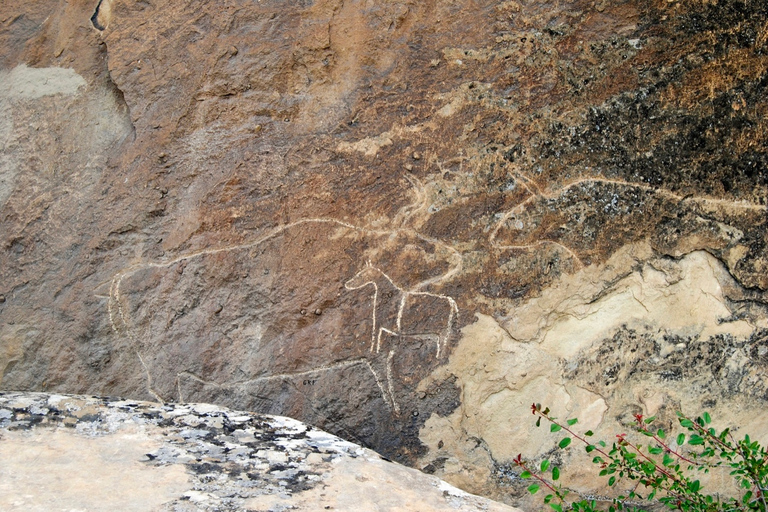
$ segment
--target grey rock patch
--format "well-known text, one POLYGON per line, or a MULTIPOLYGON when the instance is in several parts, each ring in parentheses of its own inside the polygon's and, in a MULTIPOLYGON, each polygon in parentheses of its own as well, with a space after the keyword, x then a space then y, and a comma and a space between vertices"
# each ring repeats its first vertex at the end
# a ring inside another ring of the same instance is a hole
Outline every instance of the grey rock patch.
POLYGON ((0 455, 5 463, 0 470, 0 510, 48 510, 55 504, 57 508, 99 510, 227 511, 338 510, 408 510, 513 511, 517 509, 462 492, 439 479, 384 460, 373 452, 289 418, 233 411, 205 404, 162 404, 96 397, 0 392, 0 455))
POLYGON ((30 68, 22 64, 9 71, 0 71, 0 97, 31 99, 58 94, 71 95, 77 93, 78 89, 86 85, 86 80, 73 69, 56 67, 40 68, 30 68))

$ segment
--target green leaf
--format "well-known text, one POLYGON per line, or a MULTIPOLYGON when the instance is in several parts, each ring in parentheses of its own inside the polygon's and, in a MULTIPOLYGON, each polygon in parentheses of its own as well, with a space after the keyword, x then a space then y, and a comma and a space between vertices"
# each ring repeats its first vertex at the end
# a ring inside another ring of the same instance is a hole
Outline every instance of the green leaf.
POLYGON ((668 467, 673 464, 675 459, 668 454, 669 453, 664 453, 663 460, 663 465, 668 467))
POLYGON ((665 433, 663 429, 659 429, 657 432, 657 436, 661 439, 665 439, 665 433))
POLYGON ((695 493, 699 491, 700 487, 700 480, 696 480, 687 484, 687 486, 690 491, 695 493))
POLYGON ((578 419, 576 418, 571 418, 573 419, 568 419, 567 422, 568 425, 571 426, 577 423, 578 421, 578 419))
POLYGON ((552 477, 553 481, 557 481, 558 480, 560 476, 560 472, 559 468, 555 466, 552 470, 552 477))
POLYGON ((596 449, 597 448, 593 445, 587 445, 586 448, 585 447, 587 453, 590 453, 596 449))
POLYGON ((606 445, 605 441, 601 440, 597 443, 602 447, 605 448, 606 446, 606 445))
POLYGON ((571 438, 567 437, 565 437, 560 441, 558 445, 561 449, 564 449, 571 444, 571 438))
POLYGON ((551 494, 547 494, 549 495, 545 496, 544 500, 543 500, 545 504, 548 504, 554 497, 555 496, 551 494))
POLYGON ((584 433, 584 435, 587 437, 589 437, 594 435, 593 431, 589 430, 584 433))
POLYGON ((609 479, 608 484, 609 486, 613 486, 614 485, 616 481, 616 477, 615 476, 611 476, 609 479))
POLYGON ((542 473, 547 471, 548 467, 549 469, 550 461, 545 459, 541 462, 540 467, 542 473))
POLYGON ((649 424, 653 422, 656 418, 656 416, 652 416, 644 420, 645 424, 649 424))
POLYGON ((596 464, 601 464, 604 462, 603 459, 599 456, 597 456, 592 459, 592 462, 596 464))
POLYGON ((684 418, 679 420, 681 425, 682 426, 686 428, 692 428, 694 424, 692 421, 686 418, 684 418))
POLYGON ((535 427, 540 427, 541 423, 541 417, 538 417, 535 425, 537 426, 535 427))
POLYGON ((559 503, 549 503, 550 507, 556 512, 563 512, 562 507, 559 503))
POLYGON ((689 438, 688 444, 693 445, 700 445, 704 444, 704 440, 701 436, 694 434, 689 438))
POLYGON ((663 451, 663 449, 659 446, 655 447, 649 447, 648 449, 649 453, 653 454, 654 455, 658 455, 662 453, 663 451))
POLYGON ((528 471, 526 470, 521 473, 520 477, 524 479, 528 479, 531 478, 532 474, 528 471))
POLYGON ((641 468, 646 475, 650 476, 655 472, 656 468, 655 464, 649 461, 645 461, 641 464, 641 468))
POLYGON ((532 483, 527 489, 531 494, 535 494, 540 488, 540 485, 536 483, 532 483))
POLYGON ((704 412, 703 415, 703 419, 706 425, 707 424, 711 423, 711 417, 708 412, 704 412))
POLYGON ((550 432, 554 433, 559 431, 563 428, 560 425, 553 423, 550 426, 550 432))
POLYGON ((686 437, 684 433, 680 433, 677 437, 676 442, 679 445, 677 446, 681 446, 685 443, 685 439, 686 437))

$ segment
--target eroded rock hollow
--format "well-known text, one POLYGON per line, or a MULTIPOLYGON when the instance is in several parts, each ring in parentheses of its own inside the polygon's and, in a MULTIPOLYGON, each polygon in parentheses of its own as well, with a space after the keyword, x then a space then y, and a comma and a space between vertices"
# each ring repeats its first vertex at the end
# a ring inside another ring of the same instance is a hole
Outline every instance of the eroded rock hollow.
POLYGON ((623 428, 638 411, 671 422, 677 409, 694 414, 704 409, 759 436, 768 436, 768 301, 767 210, 768 166, 768 3, 736 0, 409 1, 96 0, 6 1, 0 11, 0 388, 121 396, 167 402, 194 401, 298 418, 475 492, 516 505, 523 498, 511 458, 520 451, 535 460, 553 446, 552 439, 532 427, 530 403, 548 403, 558 415, 578 415, 584 427, 607 433, 623 428))

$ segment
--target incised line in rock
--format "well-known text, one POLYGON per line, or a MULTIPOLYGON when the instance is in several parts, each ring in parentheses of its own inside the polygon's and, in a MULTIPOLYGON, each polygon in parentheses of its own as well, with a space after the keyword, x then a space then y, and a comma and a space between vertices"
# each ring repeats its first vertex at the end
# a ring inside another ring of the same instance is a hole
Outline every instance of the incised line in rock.
MULTIPOLYGON (((367 359, 363 358, 359 358, 326 365, 322 365, 305 371, 275 374, 238 381, 224 384, 207 380, 189 371, 184 371, 176 373, 176 379, 177 391, 180 401, 184 401, 180 385, 181 377, 186 377, 205 385, 214 387, 227 389, 245 386, 262 382, 277 380, 291 379, 328 371, 333 371, 348 367, 362 364, 366 364, 370 367, 367 359)), ((371 369, 372 373, 376 379, 379 386, 383 392, 383 386, 379 381, 375 372, 371 369)))
POLYGON ((451 296, 411 290, 406 290, 395 284, 389 276, 381 270, 373 266, 370 262, 366 262, 365 267, 343 285, 347 290, 355 290, 371 284, 374 289, 372 309, 373 322, 370 351, 379 352, 381 347, 381 336, 383 332, 394 335, 403 335, 402 326, 402 320, 409 296, 428 296, 444 300, 448 302, 450 310, 445 329, 442 333, 431 333, 438 335, 436 351, 436 357, 440 357, 441 350, 450 334, 451 326, 455 317, 458 313, 458 308, 456 302, 451 296), (378 310, 378 295, 382 284, 388 288, 396 290, 392 295, 399 297, 396 322, 394 326, 387 327, 380 325, 377 332, 376 314, 378 310))
MULTIPOLYGON (((125 334, 133 343, 138 356, 147 376, 147 392, 162 402, 160 395, 152 388, 150 372, 141 355, 140 344, 131 331, 129 316, 123 308, 120 288, 124 278, 140 270, 150 268, 166 268, 182 261, 206 255, 216 254, 235 250, 252 248, 278 235, 291 228, 305 224, 314 223, 324 223, 335 224, 353 230, 378 235, 388 235, 406 232, 413 235, 421 240, 440 246, 452 253, 454 262, 453 267, 446 273, 418 283, 409 293, 416 295, 420 294, 438 296, 427 292, 419 292, 415 290, 428 285, 448 279, 460 271, 462 267, 462 258, 458 251, 441 241, 421 234, 412 229, 404 228, 389 230, 380 230, 361 227, 334 218, 308 218, 275 227, 257 239, 246 243, 216 248, 205 249, 160 262, 146 262, 133 265, 122 270, 113 277, 110 286, 110 295, 107 306, 109 319, 113 330, 118 334, 125 334), (122 332, 118 325, 116 315, 123 326, 122 332)), ((388 392, 371 365, 366 361, 370 370, 374 376, 381 391, 385 402, 392 403, 394 410, 399 411, 397 405, 387 399, 388 392)), ((438 340, 438 356, 440 348, 438 340)), ((337 368, 328 368, 332 370, 337 368)))
MULTIPOLYGON (((440 357, 441 351, 447 342, 451 332, 454 320, 458 314, 458 308, 455 300, 449 296, 420 291, 406 290, 399 286, 383 271, 373 266, 370 262, 366 262, 365 267, 343 284, 347 290, 354 290, 369 286, 373 287, 371 315, 372 320, 371 339, 369 351, 374 354, 379 354, 381 350, 381 338, 385 333, 396 337, 403 336, 414 336, 422 334, 437 335, 436 358, 440 357), (443 331, 438 333, 412 333, 404 332, 402 322, 409 300, 419 296, 427 296, 445 301, 448 306, 448 314, 443 331), (393 307, 378 303, 381 290, 389 291, 381 294, 395 304, 397 313, 394 325, 390 324, 384 325, 385 321, 389 320, 389 315, 383 314, 382 321, 378 321, 379 312, 383 309, 385 312, 393 307)), ((396 351, 397 346, 388 352, 385 365, 387 385, 391 404, 396 413, 399 413, 399 407, 394 394, 394 379, 392 373, 392 360, 396 351)))
POLYGON ((611 184, 624 187, 633 188, 667 197, 681 203, 690 202, 715 205, 729 208, 761 211, 767 211, 768 207, 744 201, 742 202, 698 196, 682 196, 671 191, 642 184, 604 178, 585 178, 579 179, 565 185, 556 192, 547 194, 541 191, 534 181, 528 178, 519 172, 514 172, 515 176, 521 179, 522 186, 532 195, 507 212, 499 220, 488 238, 493 248, 504 250, 529 249, 546 244, 557 245, 570 255, 583 268, 583 263, 573 250, 561 243, 550 240, 540 240, 532 244, 516 245, 503 245, 496 242, 496 237, 499 231, 510 219, 515 217, 523 208, 527 204, 538 198, 546 200, 551 200, 561 196, 566 191, 580 184, 589 183, 611 184), (536 192, 532 190, 531 185, 535 188, 536 192))

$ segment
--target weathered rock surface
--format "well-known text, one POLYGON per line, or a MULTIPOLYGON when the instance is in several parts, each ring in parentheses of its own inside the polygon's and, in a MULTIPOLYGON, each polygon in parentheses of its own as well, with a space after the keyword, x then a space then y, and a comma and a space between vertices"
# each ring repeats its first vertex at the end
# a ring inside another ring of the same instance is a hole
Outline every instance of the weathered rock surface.
POLYGON ((514 508, 466 493, 434 477, 384 460, 374 452, 288 418, 233 411, 208 404, 158 404, 129 400, 36 393, 0 393, 0 507, 5 511, 61 510, 192 511, 376 510, 469 511, 515 512, 514 508))
POLYGON ((479 493, 517 503, 522 489, 510 464, 513 453, 542 457, 550 441, 528 431, 530 402, 547 402, 603 432, 621 429, 637 410, 671 419, 675 409, 720 413, 761 436, 768 394, 764 367, 768 356, 768 213, 768 3, 736 0, 411 1, 245 1, 8 0, 0 10, 0 387, 216 404, 298 418, 479 493))

